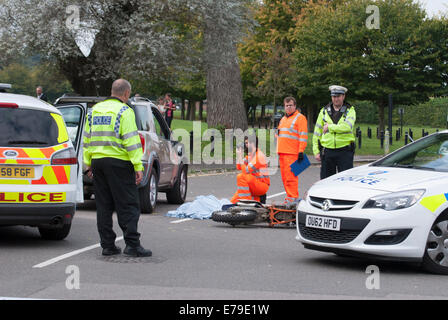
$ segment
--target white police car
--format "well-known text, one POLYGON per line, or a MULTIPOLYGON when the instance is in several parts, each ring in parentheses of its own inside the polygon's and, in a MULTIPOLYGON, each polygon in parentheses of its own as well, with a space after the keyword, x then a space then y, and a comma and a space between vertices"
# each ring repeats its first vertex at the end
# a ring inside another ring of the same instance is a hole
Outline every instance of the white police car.
POLYGON ((448 130, 422 138, 373 163, 348 170, 318 182, 309 189, 304 200, 300 202, 297 211, 297 239, 308 249, 331 252, 338 254, 380 259, 419 262, 428 271, 441 274, 448 274, 448 130))
POLYGON ((47 103, 32 97, 4 92, 11 86, 0 85, 0 225, 25 225, 38 227, 41 236, 46 239, 59 240, 63 239, 69 234, 77 200, 82 194, 82 188, 77 187, 80 175, 76 150, 68 134, 65 122, 60 111, 47 103))

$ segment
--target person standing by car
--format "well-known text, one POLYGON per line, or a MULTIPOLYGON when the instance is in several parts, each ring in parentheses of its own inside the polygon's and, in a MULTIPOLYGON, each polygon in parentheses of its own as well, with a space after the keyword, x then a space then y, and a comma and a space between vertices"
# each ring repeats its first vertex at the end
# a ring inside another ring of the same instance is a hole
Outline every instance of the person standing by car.
POLYGON ((157 107, 161 114, 164 115, 165 115, 165 100, 163 96, 162 96, 158 98, 157 103, 157 107))
POLYGON ((173 102, 171 98, 171 94, 169 93, 168 92, 165 96, 165 118, 169 128, 171 128, 171 123, 173 119, 174 115, 174 110, 176 110, 176 109, 173 102))
POLYGON ((290 203, 295 201, 299 198, 298 185, 298 179, 291 170, 290 166, 296 161, 300 161, 304 159, 304 153, 307 143, 308 136, 307 121, 306 117, 297 110, 296 100, 292 97, 287 97, 284 99, 285 115, 280 121, 278 128, 278 137, 277 152, 279 156, 279 160, 282 179, 284 187, 286 192, 285 203, 290 203))
POLYGON ((270 179, 268 170, 266 157, 260 149, 258 149, 258 138, 255 136, 250 136, 245 138, 245 147, 248 155, 243 159, 243 147, 237 147, 237 169, 242 171, 237 177, 237 190, 231 200, 232 203, 236 203, 240 200, 253 200, 260 201, 260 196, 265 196, 270 186, 270 179))
POLYGON ((140 213, 137 185, 141 182, 143 176, 142 153, 142 148, 136 125, 134 111, 125 102, 129 99, 131 92, 131 86, 129 82, 123 79, 118 79, 112 84, 111 97, 95 105, 89 110, 85 125, 84 140, 84 161, 88 168, 88 175, 93 178, 95 189, 95 196, 97 208, 97 225, 101 241, 102 254, 106 256, 121 254, 121 249, 115 245, 116 234, 113 230, 113 223, 112 216, 115 209, 119 225, 123 232, 126 245, 124 251, 125 255, 144 257, 151 256, 152 252, 143 248, 140 243, 140 234, 137 229, 140 213))
POLYGON ((48 99, 45 93, 43 93, 43 89, 42 86, 37 86, 36 90, 36 94, 37 98, 46 102, 48 102, 48 99))
POLYGON ((355 137, 353 130, 355 125, 356 117, 355 108, 345 101, 345 96, 348 88, 336 85, 328 87, 331 93, 332 101, 320 111, 315 127, 313 139, 313 152, 317 161, 321 162, 321 180, 342 171, 353 168, 353 162, 355 146, 355 137))

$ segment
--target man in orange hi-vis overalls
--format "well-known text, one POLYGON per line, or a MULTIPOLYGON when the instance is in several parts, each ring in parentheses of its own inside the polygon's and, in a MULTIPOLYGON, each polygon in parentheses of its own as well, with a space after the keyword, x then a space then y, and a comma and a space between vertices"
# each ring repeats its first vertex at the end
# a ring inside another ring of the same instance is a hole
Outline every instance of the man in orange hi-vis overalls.
POLYGON ((243 161, 243 148, 237 148, 237 169, 242 171, 237 177, 237 190, 231 200, 232 203, 236 203, 240 200, 253 200, 260 201, 260 197, 266 194, 270 185, 270 181, 266 158, 262 151, 258 149, 258 139, 255 135, 245 139, 245 145, 248 154, 243 161))
POLYGON ((279 160, 282 179, 284 187, 286 192, 285 203, 292 202, 299 198, 298 187, 298 179, 291 170, 290 165, 297 160, 303 160, 303 154, 307 145, 308 132, 307 125, 307 118, 297 110, 296 101, 293 97, 288 97, 284 99, 285 115, 281 120, 278 127, 278 137, 277 152, 279 156, 279 160))

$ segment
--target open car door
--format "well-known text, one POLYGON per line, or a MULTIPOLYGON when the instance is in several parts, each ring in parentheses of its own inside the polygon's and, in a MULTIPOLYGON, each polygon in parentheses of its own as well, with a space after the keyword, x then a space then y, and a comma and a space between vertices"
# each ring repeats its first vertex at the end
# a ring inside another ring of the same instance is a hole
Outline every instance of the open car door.
POLYGON ((74 147, 77 154, 78 159, 77 186, 77 202, 80 203, 84 202, 83 187, 83 162, 82 139, 84 126, 85 122, 85 118, 87 106, 83 104, 69 104, 65 105, 58 105, 56 106, 60 111, 66 124, 70 140, 72 141, 74 147))

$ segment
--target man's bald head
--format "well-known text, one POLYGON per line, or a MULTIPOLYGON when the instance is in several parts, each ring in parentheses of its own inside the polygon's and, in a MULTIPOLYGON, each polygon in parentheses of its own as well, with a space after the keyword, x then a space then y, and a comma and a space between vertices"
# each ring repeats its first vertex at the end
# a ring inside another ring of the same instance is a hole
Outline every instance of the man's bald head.
POLYGON ((115 81, 114 81, 112 85, 111 95, 115 97, 119 98, 124 102, 126 102, 129 98, 131 94, 131 85, 127 80, 123 79, 119 79, 115 81))

